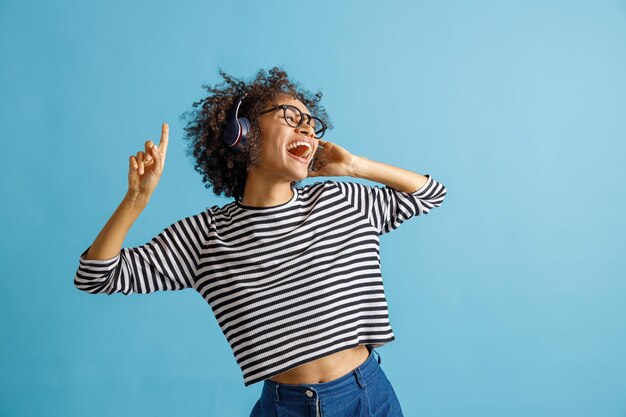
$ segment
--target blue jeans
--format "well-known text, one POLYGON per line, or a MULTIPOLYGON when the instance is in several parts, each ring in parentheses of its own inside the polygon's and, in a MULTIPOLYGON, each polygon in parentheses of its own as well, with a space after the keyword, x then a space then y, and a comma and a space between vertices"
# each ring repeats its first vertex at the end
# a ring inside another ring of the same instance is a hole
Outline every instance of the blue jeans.
POLYGON ((384 417, 403 417, 399 401, 391 384, 380 366, 380 355, 370 346, 366 345, 370 353, 368 358, 360 365, 347 374, 332 381, 316 384, 284 384, 265 379, 261 396, 255 405, 249 417, 384 417), (374 356, 374 351, 378 357, 378 362, 374 356))

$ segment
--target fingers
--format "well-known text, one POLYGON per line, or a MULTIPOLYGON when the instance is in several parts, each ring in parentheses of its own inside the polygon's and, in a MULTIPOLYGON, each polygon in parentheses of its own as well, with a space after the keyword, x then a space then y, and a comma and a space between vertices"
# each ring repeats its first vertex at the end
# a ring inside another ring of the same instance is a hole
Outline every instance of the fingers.
POLYGON ((163 166, 162 155, 159 149, 160 148, 155 145, 151 145, 149 153, 153 159, 156 165, 157 172, 161 172, 159 171, 163 166))
MULTIPOLYGON (((151 165, 154 162, 146 163, 146 155, 142 152, 138 152, 136 156, 132 154, 129 158, 129 168, 134 169, 132 170, 137 170, 139 175, 143 175, 145 168, 151 165)), ((154 160, 158 162, 158 158, 154 157, 154 160)))
POLYGON ((167 123, 163 123, 162 125, 162 129, 160 141, 158 148, 162 158, 165 159, 168 146, 169 138, 169 127, 167 123))
POLYGON ((151 140, 147 140, 144 144, 145 151, 144 154, 144 161, 147 166, 152 160, 152 154, 151 149, 153 145, 152 141, 151 140))
POLYGON ((138 165, 138 171, 139 175, 143 175, 144 171, 144 152, 140 151, 139 150, 136 157, 138 165))
POLYGON ((160 143, 158 147, 150 140, 146 141, 144 145, 145 149, 145 154, 144 159, 145 167, 151 164, 155 154, 152 150, 154 146, 158 152, 156 153, 159 157, 159 162, 163 162, 167 148, 169 139, 169 127, 167 123, 163 123, 160 143))
POLYGON ((167 149, 169 137, 169 127, 167 123, 163 123, 160 143, 158 147, 150 140, 145 141, 144 145, 145 151, 141 151, 137 152, 136 156, 130 156, 129 161, 129 165, 131 169, 137 170, 139 175, 143 175, 146 168, 151 166, 155 161, 157 164, 157 172, 162 169, 165 158, 165 153, 167 149))

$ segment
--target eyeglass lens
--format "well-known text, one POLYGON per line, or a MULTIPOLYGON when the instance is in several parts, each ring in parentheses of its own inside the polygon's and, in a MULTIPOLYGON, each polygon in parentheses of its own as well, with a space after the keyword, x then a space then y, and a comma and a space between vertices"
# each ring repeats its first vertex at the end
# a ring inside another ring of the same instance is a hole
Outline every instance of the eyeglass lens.
MULTIPOLYGON (((289 106, 284 109, 284 117, 288 124, 293 127, 297 127, 308 120, 301 120, 304 116, 304 119, 308 119, 308 117, 303 115, 296 107, 289 106)), ((323 134, 324 129, 321 120, 314 116, 312 116, 309 124, 315 129, 316 136, 321 137, 323 134)))

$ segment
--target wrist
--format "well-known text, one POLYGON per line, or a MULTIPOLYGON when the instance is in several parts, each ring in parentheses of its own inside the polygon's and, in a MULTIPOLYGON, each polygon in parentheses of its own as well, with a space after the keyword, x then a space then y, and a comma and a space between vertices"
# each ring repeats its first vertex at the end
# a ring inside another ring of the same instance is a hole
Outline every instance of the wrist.
POLYGON ((134 191, 128 191, 124 197, 124 201, 128 204, 133 207, 137 207, 141 208, 146 207, 150 199, 150 196, 143 193, 138 192, 134 191))
POLYGON ((349 176, 356 178, 359 177, 359 168, 363 161, 368 159, 362 156, 358 156, 354 155, 349 166, 349 176))

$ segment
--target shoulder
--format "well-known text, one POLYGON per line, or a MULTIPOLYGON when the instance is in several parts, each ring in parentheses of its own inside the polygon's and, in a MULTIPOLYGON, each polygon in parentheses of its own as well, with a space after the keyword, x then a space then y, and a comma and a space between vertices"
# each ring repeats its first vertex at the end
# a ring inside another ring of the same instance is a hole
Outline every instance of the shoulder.
POLYGON ((313 183, 297 187, 299 194, 303 197, 320 195, 323 194, 336 192, 341 181, 327 179, 325 180, 320 180, 313 183))
POLYGON ((205 209, 204 212, 209 221, 213 222, 218 219, 227 218, 231 217, 232 213, 237 208, 236 203, 234 200, 229 203, 220 206, 218 205, 213 205, 205 209))
POLYGON ((339 186, 344 186, 348 185, 348 186, 353 184, 358 185, 358 183, 353 181, 347 180, 334 180, 328 179, 326 180, 322 180, 306 186, 302 187, 302 189, 311 188, 315 189, 318 188, 333 188, 339 186))

